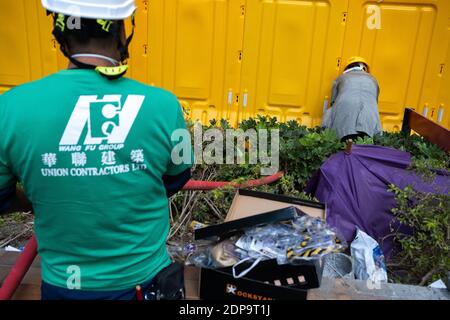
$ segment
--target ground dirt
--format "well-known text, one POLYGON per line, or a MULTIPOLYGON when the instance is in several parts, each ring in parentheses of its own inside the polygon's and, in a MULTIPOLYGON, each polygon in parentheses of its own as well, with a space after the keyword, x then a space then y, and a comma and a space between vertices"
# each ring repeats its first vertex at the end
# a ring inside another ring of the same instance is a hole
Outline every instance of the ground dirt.
POLYGON ((28 213, 11 213, 13 214, 1 215, 0 218, 0 249, 2 249, 9 245, 18 248, 25 245, 32 235, 33 232, 34 216, 28 213))

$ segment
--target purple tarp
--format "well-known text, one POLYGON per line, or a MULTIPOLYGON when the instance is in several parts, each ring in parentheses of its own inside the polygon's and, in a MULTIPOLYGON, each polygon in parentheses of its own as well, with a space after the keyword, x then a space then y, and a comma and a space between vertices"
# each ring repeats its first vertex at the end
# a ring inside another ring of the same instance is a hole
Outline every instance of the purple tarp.
POLYGON ((411 162, 411 157, 409 153, 378 146, 354 145, 350 154, 343 152, 338 153, 330 157, 322 166, 319 171, 307 186, 306 192, 313 194, 319 200, 327 204, 327 223, 338 230, 349 243, 354 239, 357 227, 365 232, 379 242, 387 258, 391 257, 392 247, 392 237, 387 237, 390 233, 390 225, 393 217, 390 211, 395 205, 395 198, 393 193, 388 191, 389 184, 393 184, 401 188, 411 185, 416 191, 446 194, 450 193, 450 172, 437 172, 436 178, 432 183, 424 181, 407 169, 411 162))

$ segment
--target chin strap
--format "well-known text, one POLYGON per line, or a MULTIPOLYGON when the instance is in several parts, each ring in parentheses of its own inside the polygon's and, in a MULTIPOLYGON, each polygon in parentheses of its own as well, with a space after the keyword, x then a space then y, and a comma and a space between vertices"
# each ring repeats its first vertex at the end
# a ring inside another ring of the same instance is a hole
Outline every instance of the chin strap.
POLYGON ((96 71, 103 76, 104 76, 111 80, 117 79, 125 75, 125 74, 128 70, 128 65, 119 65, 121 66, 111 67, 103 67, 99 66, 95 68, 96 71))
POLYGON ((76 54, 68 57, 71 62, 80 69, 85 69, 94 70, 103 76, 110 80, 114 80, 119 78, 125 75, 128 70, 128 65, 118 65, 119 63, 118 61, 106 56, 95 54, 76 54), (84 63, 76 59, 78 57, 91 57, 100 58, 108 61, 115 65, 111 67, 103 66, 97 66, 89 64, 84 63))
POLYGON ((99 54, 83 53, 79 53, 81 54, 75 54, 70 57, 75 58, 84 57, 102 59, 107 61, 114 65, 115 67, 120 65, 119 61, 116 60, 107 56, 99 54))

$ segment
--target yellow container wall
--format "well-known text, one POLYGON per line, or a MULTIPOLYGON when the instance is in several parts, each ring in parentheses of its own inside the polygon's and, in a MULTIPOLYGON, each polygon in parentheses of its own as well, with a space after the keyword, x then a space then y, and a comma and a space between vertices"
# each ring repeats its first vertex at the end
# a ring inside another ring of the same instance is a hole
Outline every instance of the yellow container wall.
POLYGON ((25 1, 6 1, 1 3, 0 16, 2 23, 0 30, 1 55, 0 64, 0 90, 4 91, 11 87, 32 80, 31 67, 30 44, 28 40, 28 36, 29 30, 27 22, 30 21, 26 18, 25 5, 25 1))
POLYGON ((347 8, 347 1, 286 1, 248 0, 247 5, 247 10, 244 39, 241 93, 242 97, 240 105, 240 120, 259 114, 266 114, 275 116, 282 121, 295 119, 308 126, 318 125, 322 116, 324 100, 329 93, 331 83, 338 74, 339 70, 338 63, 342 53, 345 28, 345 12, 347 8))
POLYGON ((131 55, 131 76, 135 79, 173 91, 178 97, 181 103, 188 111, 193 119, 200 120, 205 123, 213 119, 225 118, 237 120, 237 114, 230 115, 230 106, 235 100, 234 94, 239 92, 240 70, 239 52, 241 49, 244 24, 244 15, 241 9, 245 5, 245 1, 235 0, 220 1, 210 0, 182 0, 176 1, 157 0, 138 2, 137 27, 136 37, 132 44, 131 55), (227 98, 231 92, 231 99, 227 98))
MULTIPOLYGON (((404 107, 411 107, 444 126, 450 128, 450 0, 386 0, 382 1, 346 0, 137 0, 138 9, 136 34, 132 43, 129 76, 137 80, 173 91, 193 119, 206 123, 212 119, 227 118, 234 126, 240 120, 260 114, 276 116, 281 121, 295 119, 308 126, 318 125, 331 92, 332 81, 342 72, 348 57, 355 55, 364 56, 369 62, 372 72, 379 81, 381 89, 379 105, 384 130, 400 130, 404 107), (381 20, 373 20, 379 11, 381 20)), ((0 53, 0 93, 22 83, 37 79, 65 67, 67 63, 51 34, 51 18, 47 16, 39 0, 1 0, 0 5, 0 53)))
POLYGON ((7 90, 12 87, 26 82, 38 79, 67 66, 67 62, 59 51, 59 47, 51 34, 51 22, 45 11, 38 0, 2 0, 0 3, 0 21, 2 21, 0 29, 0 93, 7 90))
POLYGON ((354 55, 360 55, 366 57, 371 67, 371 71, 379 81, 381 90, 379 102, 379 108, 384 129, 396 131, 400 128, 405 106, 427 113, 427 116, 435 120, 437 119, 432 110, 436 109, 438 89, 441 79, 438 75, 438 70, 444 62, 445 54, 448 49, 449 34, 445 25, 450 17, 450 2, 433 0, 384 0, 381 4, 374 1, 352 0, 349 6, 349 16, 346 33, 344 59, 354 55), (374 5, 380 10, 381 28, 371 28, 367 27, 368 7, 374 5))
POLYGON ((438 84, 438 98, 435 105, 436 110, 434 116, 436 121, 440 124, 445 127, 450 128, 450 18, 447 25, 447 35, 445 39, 447 41, 443 41, 442 48, 446 45, 447 49, 442 51, 447 54, 444 61, 435 72, 439 79, 438 84))

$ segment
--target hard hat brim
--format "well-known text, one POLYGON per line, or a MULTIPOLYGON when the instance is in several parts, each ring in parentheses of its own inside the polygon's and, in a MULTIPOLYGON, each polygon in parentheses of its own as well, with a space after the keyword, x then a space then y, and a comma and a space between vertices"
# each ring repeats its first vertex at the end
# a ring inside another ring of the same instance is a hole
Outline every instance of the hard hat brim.
POLYGON ((63 14, 69 16, 91 19, 121 20, 123 20, 131 16, 136 9, 136 6, 134 0, 129 0, 113 3, 106 5, 102 4, 89 3, 75 0, 69 0, 63 1, 59 0, 42 0, 43 7, 49 11, 63 14))

